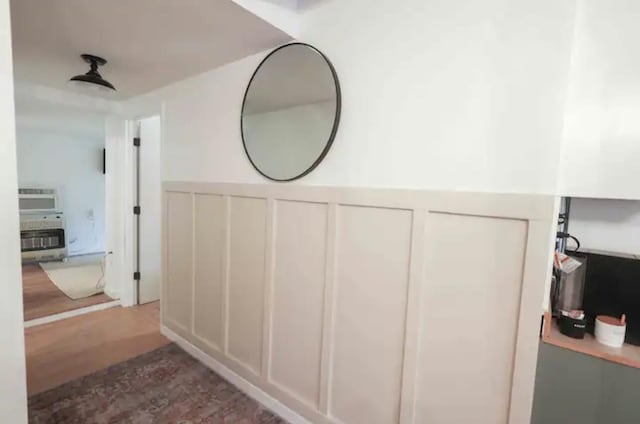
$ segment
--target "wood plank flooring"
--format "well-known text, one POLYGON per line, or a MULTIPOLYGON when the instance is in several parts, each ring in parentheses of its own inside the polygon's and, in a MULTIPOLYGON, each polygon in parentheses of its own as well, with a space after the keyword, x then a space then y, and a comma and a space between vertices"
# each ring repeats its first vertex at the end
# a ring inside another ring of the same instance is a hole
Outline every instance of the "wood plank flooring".
POLYGON ((28 395, 44 391, 64 383, 150 351, 170 343, 159 331, 159 303, 155 302, 145 305, 127 308, 117 307, 26 329, 25 334, 28 395))
POLYGON ((22 266, 23 290, 24 316, 25 321, 98 304, 108 302, 114 300, 104 294, 100 294, 81 299, 75 300, 70 299, 51 282, 46 273, 42 270, 38 264, 28 264, 22 266))

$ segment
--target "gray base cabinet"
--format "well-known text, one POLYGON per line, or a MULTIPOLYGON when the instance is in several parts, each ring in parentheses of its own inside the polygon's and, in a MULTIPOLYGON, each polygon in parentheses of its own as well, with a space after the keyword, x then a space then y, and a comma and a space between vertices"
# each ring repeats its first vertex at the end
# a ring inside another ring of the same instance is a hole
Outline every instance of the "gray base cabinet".
POLYGON ((607 361, 540 342, 532 417, 531 424, 629 424, 640 423, 640 370, 607 361))

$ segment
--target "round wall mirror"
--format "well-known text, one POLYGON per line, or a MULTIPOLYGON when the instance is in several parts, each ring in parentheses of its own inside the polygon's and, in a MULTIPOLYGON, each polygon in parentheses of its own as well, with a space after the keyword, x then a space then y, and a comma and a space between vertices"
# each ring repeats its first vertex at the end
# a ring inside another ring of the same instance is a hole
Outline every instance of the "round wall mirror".
POLYGON ((258 172, 269 179, 279 181, 291 181, 308 174, 321 162, 330 148, 338 128, 341 105, 340 87, 335 70, 327 58, 312 46, 302 43, 292 43, 278 48, 269 54, 260 64, 252 76, 244 96, 241 120, 241 128, 244 148, 251 163, 258 172))

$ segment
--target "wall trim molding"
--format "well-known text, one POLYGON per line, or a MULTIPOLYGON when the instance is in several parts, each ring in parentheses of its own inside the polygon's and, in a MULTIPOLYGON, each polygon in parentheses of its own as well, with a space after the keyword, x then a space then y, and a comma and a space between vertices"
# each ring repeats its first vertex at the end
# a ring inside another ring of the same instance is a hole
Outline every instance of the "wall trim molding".
POLYGON ((258 390, 313 423, 370 422, 420 423, 432 415, 436 420, 523 423, 531 414, 541 304, 549 267, 557 201, 555 196, 449 192, 423 190, 190 182, 163 182, 163 268, 162 323, 199 351, 192 354, 218 372, 220 364, 236 376, 228 379, 245 391, 258 390), (497 329, 493 339, 463 331, 468 325, 460 314, 450 310, 448 303, 477 315, 480 329, 497 329), (493 354, 473 358, 455 356, 456 344, 472 343, 493 354), (488 379, 496 380, 495 393, 475 392, 469 388, 488 379), (475 381, 463 393, 444 373, 475 381), (449 332, 437 323, 445 316, 461 336, 453 342, 449 332), (449 410, 444 405, 458 400, 469 407, 449 410), (218 350, 206 342, 222 340, 218 350), (460 368, 458 361, 466 361, 467 367, 460 368), (460 255, 472 248, 473 255, 460 255), (432 401, 439 396, 446 402, 432 401))
POLYGON ((93 305, 86 307, 64 312, 30 320, 24 322, 24 329, 29 328, 54 322, 82 315, 89 313, 121 306, 120 300, 114 300, 112 301, 93 305))
POLYGON ((292 424, 312 424, 310 422, 236 373, 201 350, 165 326, 161 324, 161 333, 193 357, 218 374, 248 396, 256 401, 272 412, 288 422, 292 424))

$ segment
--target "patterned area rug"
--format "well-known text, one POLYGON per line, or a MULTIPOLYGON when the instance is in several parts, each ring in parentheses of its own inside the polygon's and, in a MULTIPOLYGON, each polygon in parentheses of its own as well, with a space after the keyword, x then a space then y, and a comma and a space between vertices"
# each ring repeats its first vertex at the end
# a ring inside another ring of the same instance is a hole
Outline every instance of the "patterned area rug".
POLYGON ((173 343, 164 347, 76 380, 29 398, 29 423, 34 424, 46 424, 131 423, 139 424, 150 423, 200 424, 280 424, 285 422, 245 395, 224 379, 187 354, 173 343))

